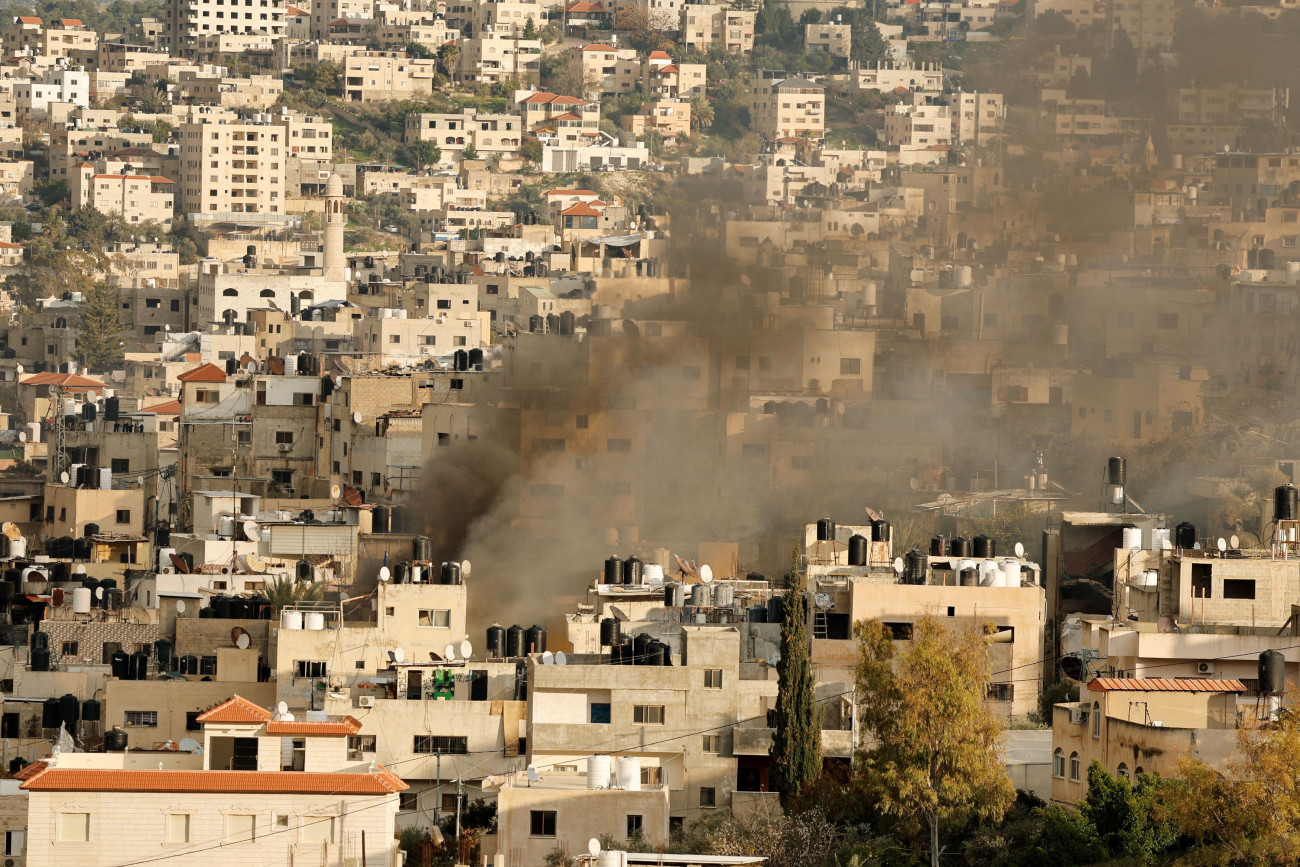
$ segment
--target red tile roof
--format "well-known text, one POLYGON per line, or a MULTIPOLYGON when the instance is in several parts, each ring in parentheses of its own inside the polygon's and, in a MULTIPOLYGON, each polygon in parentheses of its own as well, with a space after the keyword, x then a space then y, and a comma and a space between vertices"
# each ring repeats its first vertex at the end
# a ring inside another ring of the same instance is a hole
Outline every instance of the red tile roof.
POLYGON ((664 50, 655 50, 648 55, 648 59, 667 59, 671 60, 671 57, 664 50))
POLYGON ((296 16, 301 16, 308 15, 309 13, 296 7, 290 5, 286 7, 286 14, 296 16))
POLYGON ((582 202, 578 202, 561 212, 561 216, 602 216, 601 212, 582 202))
POLYGON ((383 796, 407 790, 408 786, 394 773, 381 766, 375 773, 333 773, 187 770, 140 770, 48 768, 24 782, 20 787, 28 791, 139 792, 272 794, 365 795, 383 796))
POLYGON ((79 19, 60 19, 61 24, 66 27, 79 27, 84 26, 83 22, 79 19))
POLYGON ((227 377, 224 370, 211 363, 207 363, 179 375, 177 379, 183 382, 227 382, 227 377))
POLYGON ((583 47, 582 51, 591 51, 614 52, 618 50, 612 46, 599 43, 594 43, 583 47))
POLYGON ((142 411, 165 415, 179 415, 181 409, 180 400, 172 400, 142 408, 142 411))
POLYGON ((22 23, 27 24, 42 24, 42 19, 38 17, 25 17, 21 16, 17 19, 22 23))
POLYGON ((591 3, 584 0, 578 0, 568 6, 566 11, 577 13, 603 13, 606 11, 602 5, 598 3, 591 3))
POLYGON ((548 197, 553 196, 591 196, 595 197, 600 194, 590 190, 580 189, 554 189, 543 194, 548 197))
POLYGON ((48 372, 39 373, 20 381, 20 385, 56 385, 66 389, 75 390, 97 389, 106 387, 105 383, 75 374, 58 373, 48 372))
POLYGON ((316 721, 312 720, 274 721, 267 723, 267 734, 307 737, 336 735, 344 736, 357 734, 361 729, 361 723, 350 715, 338 720, 316 721))
POLYGON ((1090 691, 1162 691, 1185 692, 1247 692, 1245 685, 1238 679, 1200 679, 1126 678, 1096 678, 1087 685, 1090 691))
POLYGON ((229 699, 210 708, 195 719, 198 723, 235 724, 261 724, 269 722, 273 719, 273 714, 268 710, 264 709, 236 694, 229 699))

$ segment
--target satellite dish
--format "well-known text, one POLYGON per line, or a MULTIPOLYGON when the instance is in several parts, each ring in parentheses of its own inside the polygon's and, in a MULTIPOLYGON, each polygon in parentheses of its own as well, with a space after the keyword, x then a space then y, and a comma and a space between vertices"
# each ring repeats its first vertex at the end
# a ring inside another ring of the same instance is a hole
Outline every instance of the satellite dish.
POLYGON ((82 575, 86 575, 86 569, 84 564, 78 564, 74 570, 74 574, 82 575))
POLYGON ((261 541, 260 529, 254 520, 248 520, 243 523, 243 530, 246 536, 249 541, 257 542, 261 541))
POLYGON ((104 592, 104 588, 101 586, 95 588, 95 598, 99 600, 103 599, 104 592))
POLYGON ((455 659, 455 653, 456 649, 454 645, 448 644, 444 649, 444 660, 451 661, 455 659))
POLYGON ((378 575, 379 581, 386 584, 391 578, 391 573, 388 567, 385 566, 380 568, 378 575))
POLYGON ((909 486, 911 490, 915 491, 919 489, 920 485, 919 480, 915 477, 909 478, 909 486))
POLYGON ((400 663, 405 660, 405 653, 402 647, 397 647, 393 652, 393 657, 394 661, 400 663))
POLYGON ((901 574, 904 569, 904 560, 900 557, 895 557, 893 564, 893 568, 896 574, 901 574))
POLYGON ((550 650, 542 652, 541 663, 544 665, 550 665, 554 664, 554 655, 550 650))
POLYGON ((244 368, 247 373, 256 373, 258 369, 258 365, 256 361, 250 360, 245 366, 244 368))
POLYGON ((1018 558, 1023 558, 1025 549, 1023 543, 1017 542, 1014 547, 1015 556, 1018 558))
POLYGON ((358 411, 354 411, 352 415, 352 421, 356 424, 360 424, 363 418, 362 413, 358 411))
POLYGON ((250 636, 246 633, 239 636, 236 642, 236 646, 240 649, 247 649, 251 642, 250 636))
POLYGON ((22 364, 16 364, 15 369, 16 373, 21 374, 26 370, 22 364))
POLYGON ((706 584, 712 583, 713 575, 711 567, 706 564, 700 567, 699 572, 699 576, 701 581, 706 584))
POLYGON ((20 442, 25 443, 27 440, 27 433, 24 431, 20 431, 18 438, 20 442))
POLYGON ((70 477, 67 471, 61 472, 59 477, 61 482, 65 485, 69 483, 70 477))
POLYGON ((596 856, 600 854, 601 850, 601 846, 600 841, 596 838, 591 838, 588 842, 588 853, 592 856, 596 856))
POLYGON ((554 656, 554 664, 558 666, 563 666, 567 665, 567 655, 562 651, 557 651, 554 656))
POLYGON ((460 565, 462 578, 468 578, 471 573, 471 564, 469 560, 463 560, 460 565))
POLYGON ((1157 622, 1157 633, 1170 634, 1180 633, 1180 630, 1175 620, 1167 616, 1161 616, 1157 622))
POLYGON ((468 638, 466 638, 460 643, 459 650, 461 657, 467 660, 471 658, 473 649, 472 645, 468 638))
POLYGON ((1235 534, 1230 537, 1229 541, 1229 545, 1232 549, 1236 549, 1240 548, 1240 538, 1235 534))
POLYGON ((21 537, 21 532, 17 525, 11 522, 5 522, 0 525, 0 532, 12 541, 16 540, 21 537))
POLYGON ((179 749, 182 751, 192 753, 201 753, 202 748, 199 742, 191 738, 183 738, 179 745, 179 749))
POLYGON ((1172 542, 1168 539, 1163 539, 1161 545, 1163 551, 1173 551, 1173 546, 1172 542))
POLYGON ((330 498, 333 500, 337 500, 341 495, 341 489, 339 485, 336 484, 331 486, 330 491, 330 498))
POLYGON ((534 764, 529 764, 526 770, 528 782, 537 782, 539 778, 538 772, 534 764))
POLYGON ((175 607, 178 614, 183 613, 186 609, 186 604, 184 600, 177 600, 175 607))
POLYGON ((230 638, 232 645, 238 645, 240 637, 247 637, 247 632, 241 627, 237 626, 231 629, 230 638))
POLYGON ((1216 546, 1221 553, 1226 551, 1228 547, 1227 541, 1223 537, 1219 537, 1217 540, 1216 546))
POLYGON ((267 565, 265 558, 257 554, 250 554, 245 556, 245 563, 249 570, 256 573, 261 573, 266 571, 267 565))
POLYGON ((1203 546, 1202 546, 1201 542, 1197 541, 1193 546, 1193 550, 1202 550, 1203 546))
POLYGON ((288 707, 286 701, 280 701, 277 705, 277 712, 282 716, 288 714, 288 707))

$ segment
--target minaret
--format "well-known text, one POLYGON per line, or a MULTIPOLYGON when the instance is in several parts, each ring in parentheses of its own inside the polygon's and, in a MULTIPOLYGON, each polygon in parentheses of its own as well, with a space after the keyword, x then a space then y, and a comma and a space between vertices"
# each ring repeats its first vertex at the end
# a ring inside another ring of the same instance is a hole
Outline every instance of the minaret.
POLYGON ((332 173, 326 184, 324 225, 322 250, 323 256, 323 272, 325 277, 340 280, 345 279, 346 260, 344 254, 344 230, 347 218, 344 208, 343 182, 340 176, 332 173))

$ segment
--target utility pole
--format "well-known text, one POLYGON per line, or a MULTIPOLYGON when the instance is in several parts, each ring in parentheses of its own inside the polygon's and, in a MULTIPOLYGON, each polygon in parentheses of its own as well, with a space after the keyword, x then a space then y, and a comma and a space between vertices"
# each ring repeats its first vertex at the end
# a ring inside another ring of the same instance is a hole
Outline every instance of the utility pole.
POLYGON ((440 825, 441 789, 441 750, 436 751, 436 776, 435 799, 435 807, 434 811, 435 825, 440 825))

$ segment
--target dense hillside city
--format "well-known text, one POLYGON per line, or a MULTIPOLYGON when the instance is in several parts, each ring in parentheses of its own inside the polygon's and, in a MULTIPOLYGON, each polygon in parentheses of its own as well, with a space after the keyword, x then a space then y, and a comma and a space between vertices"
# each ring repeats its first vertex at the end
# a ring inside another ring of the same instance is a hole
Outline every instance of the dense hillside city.
POLYGON ((829 867, 1297 864, 1300 854, 1300 336, 1300 118, 1288 105, 1299 78, 1300 5, 1278 0, 501 0, 44 0, 0 3, 0 867, 208 867, 215 859, 252 867, 829 867))

